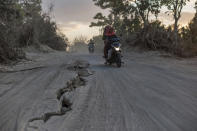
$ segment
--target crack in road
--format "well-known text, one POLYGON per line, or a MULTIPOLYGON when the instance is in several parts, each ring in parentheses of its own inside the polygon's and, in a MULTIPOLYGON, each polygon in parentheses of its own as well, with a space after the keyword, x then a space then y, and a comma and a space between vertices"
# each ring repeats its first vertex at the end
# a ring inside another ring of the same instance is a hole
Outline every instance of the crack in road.
POLYGON ((0 70, 1 73, 13 73, 22 72, 35 70, 40 69, 46 68, 46 66, 36 66, 38 67, 34 67, 20 70, 0 70))
MULTIPOLYGON (((67 82, 65 87, 58 90, 57 91, 56 96, 57 94, 57 99, 60 103, 60 110, 55 112, 48 112, 43 115, 39 117, 30 118, 28 122, 32 122, 40 120, 42 120, 45 124, 51 117, 56 116, 62 116, 66 114, 67 112, 72 110, 72 107, 71 107, 73 103, 70 100, 66 94, 67 93, 72 93, 75 89, 86 85, 87 81, 82 77, 87 77, 94 74, 92 72, 88 70, 90 64, 86 61, 84 61, 78 60, 73 63, 69 65, 67 69, 72 71, 76 71, 77 74, 75 78, 72 79, 67 82)), ((30 128, 32 127, 30 126, 29 126, 30 128)))

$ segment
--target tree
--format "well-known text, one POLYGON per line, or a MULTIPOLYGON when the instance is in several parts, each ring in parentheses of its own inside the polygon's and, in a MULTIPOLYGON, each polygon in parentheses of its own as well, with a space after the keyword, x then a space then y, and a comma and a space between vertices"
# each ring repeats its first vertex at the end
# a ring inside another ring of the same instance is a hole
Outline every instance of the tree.
POLYGON ((149 23, 149 18, 150 14, 154 14, 157 20, 158 15, 160 12, 160 11, 162 4, 161 0, 127 0, 125 1, 129 1, 132 6, 137 8, 136 9, 137 12, 140 16, 143 22, 144 26, 144 27, 148 25, 149 23))
POLYGON ((189 22, 190 33, 191 31, 192 42, 196 44, 197 44, 197 2, 196 0, 195 6, 196 12, 194 17, 190 23, 189 22))
POLYGON ((90 26, 91 27, 95 26, 99 26, 103 27, 107 25, 111 25, 115 28, 116 32, 121 33, 119 34, 126 33, 133 31, 133 29, 137 29, 138 28, 133 28, 134 26, 139 27, 140 23, 139 18, 137 13, 135 13, 135 7, 134 7, 131 5, 130 5, 129 1, 123 0, 115 0, 117 1, 111 0, 92 0, 94 1, 96 6, 98 6, 103 9, 108 9, 110 13, 109 14, 107 17, 102 15, 101 13, 97 13, 94 18, 95 20, 96 18, 97 22, 92 22, 90 26))
POLYGON ((102 27, 106 25, 113 25, 115 29, 119 30, 118 29, 118 28, 120 25, 120 23, 119 23, 121 20, 120 21, 121 13, 125 8, 124 4, 122 0, 115 0, 117 1, 111 0, 92 0, 94 1, 96 6, 98 6, 103 9, 110 9, 110 13, 107 17, 102 15, 102 13, 97 13, 94 18, 94 19, 99 20, 96 23, 94 22, 91 23, 90 27, 95 26, 102 26, 102 27))
POLYGON ((95 22, 91 23, 91 26, 102 26, 108 24, 113 25, 114 28, 118 31, 122 31, 131 32, 137 29, 138 29, 141 24, 141 21, 143 22, 143 27, 147 26, 149 23, 149 18, 150 14, 154 14, 157 19, 157 17, 160 11, 160 9, 162 5, 161 0, 115 0, 117 1, 111 0, 92 0, 95 2, 95 6, 96 5, 103 9, 110 9, 110 14, 108 17, 104 17, 101 13, 99 13, 93 18, 98 20, 98 22, 96 24, 95 22))
POLYGON ((23 25, 22 8, 22 7, 18 1, 6 0, 1 0, 0 3, 0 63, 5 63, 11 60, 15 60, 19 58, 19 56, 14 48, 16 47, 17 40, 18 40, 20 28, 19 28, 22 23, 23 25))
POLYGON ((58 50, 65 50, 66 43, 66 38, 61 34, 57 32, 57 26, 55 22, 51 20, 51 18, 49 14, 45 13, 42 12, 42 10, 41 6, 42 0, 0 0, 0 62, 3 62, 11 60, 16 60, 18 57, 18 49, 25 46, 32 45, 39 48, 41 43, 47 45, 52 48, 58 50))
POLYGON ((190 39, 193 44, 197 44, 197 1, 196 1, 194 9, 195 7, 196 11, 196 12, 194 17, 189 24, 187 28, 182 28, 182 31, 181 32, 184 40, 186 40, 190 39))
POLYGON ((183 8, 189 0, 163 0, 162 3, 167 6, 168 10, 169 10, 171 11, 175 22, 174 23, 174 32, 175 44, 177 47, 178 41, 178 22, 181 16, 181 13, 183 8))
POLYGON ((26 17, 30 17, 30 18, 34 17, 41 16, 42 9, 41 5, 42 1, 40 0, 24 0, 24 2, 23 3, 26 14, 26 17))
POLYGON ((111 19, 111 18, 110 14, 107 18, 105 15, 104 17, 102 13, 97 13, 94 17, 95 20, 96 18, 97 22, 91 22, 91 23, 90 27, 99 26, 104 27, 105 26, 113 23, 111 19))

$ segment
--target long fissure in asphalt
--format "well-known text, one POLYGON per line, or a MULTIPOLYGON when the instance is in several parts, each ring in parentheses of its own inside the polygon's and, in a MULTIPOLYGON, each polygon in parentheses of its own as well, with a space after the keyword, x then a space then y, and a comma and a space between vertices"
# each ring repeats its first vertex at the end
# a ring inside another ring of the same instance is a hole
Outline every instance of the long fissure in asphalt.
POLYGON ((58 90, 57 91, 56 95, 58 100, 60 104, 60 110, 55 112, 48 112, 43 115, 39 117, 30 118, 28 122, 33 122, 38 120, 42 120, 43 122, 47 122, 51 117, 56 116, 62 116, 66 114, 67 112, 72 110, 72 104, 73 104, 70 99, 70 95, 73 95, 75 89, 81 87, 86 86, 87 82, 88 81, 83 78, 86 77, 87 77, 93 74, 88 68, 90 64, 86 61, 83 61, 79 60, 69 65, 67 69, 71 71, 76 71, 77 73, 76 77, 68 81, 65 87, 58 90))

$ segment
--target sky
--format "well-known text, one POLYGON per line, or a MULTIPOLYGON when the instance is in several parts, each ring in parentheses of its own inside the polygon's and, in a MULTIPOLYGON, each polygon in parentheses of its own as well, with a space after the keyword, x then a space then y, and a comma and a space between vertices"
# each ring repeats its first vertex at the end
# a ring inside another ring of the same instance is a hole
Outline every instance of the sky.
MULTIPOLYGON (((90 28, 89 26, 93 19, 96 13, 101 12, 105 15, 109 14, 108 13, 107 10, 101 10, 99 7, 95 6, 92 0, 43 0, 43 7, 44 11, 47 11, 47 9, 50 5, 52 2, 54 5, 54 10, 52 14, 53 19, 57 22, 58 26, 62 32, 63 33, 68 37, 69 41, 71 41, 72 42, 75 37, 83 36, 88 38, 89 39, 93 36, 95 36, 99 34, 99 28, 93 27, 95 28, 90 28)), ((183 10, 182 17, 180 20, 180 24, 182 25, 186 25, 193 17, 195 11, 193 7, 194 7, 195 0, 190 0, 190 2, 185 6, 183 10)), ((161 19, 163 23, 167 24, 171 24, 173 23, 173 19, 169 16, 164 13, 166 9, 162 9, 162 12, 158 19, 161 19)))

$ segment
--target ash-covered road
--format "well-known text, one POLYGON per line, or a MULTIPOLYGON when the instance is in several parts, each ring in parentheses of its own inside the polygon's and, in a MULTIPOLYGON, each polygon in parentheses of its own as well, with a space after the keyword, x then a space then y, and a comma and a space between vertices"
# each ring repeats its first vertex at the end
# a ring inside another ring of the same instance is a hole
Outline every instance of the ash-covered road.
POLYGON ((100 55, 72 55, 60 54, 52 55, 36 63, 15 68, 18 72, 0 73, 0 131, 197 131, 197 65, 196 60, 178 60, 153 56, 135 54, 125 55, 125 65, 121 68, 112 67, 103 65, 104 62, 100 55), (90 70, 94 71, 93 75, 85 78, 87 81, 86 85, 76 89, 72 98, 72 110, 61 116, 53 116, 46 122, 39 120, 28 122, 31 118, 42 116, 46 112, 56 112, 60 107, 56 94, 57 90, 65 87, 67 81, 75 77, 76 72, 67 70, 68 63, 79 59, 88 61, 90 64, 90 70))

